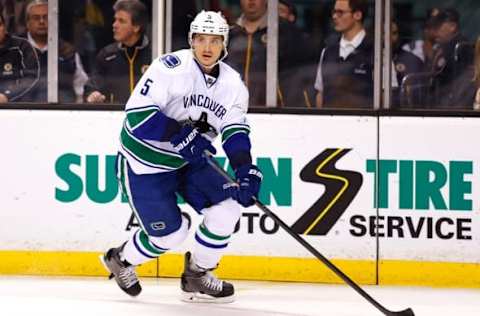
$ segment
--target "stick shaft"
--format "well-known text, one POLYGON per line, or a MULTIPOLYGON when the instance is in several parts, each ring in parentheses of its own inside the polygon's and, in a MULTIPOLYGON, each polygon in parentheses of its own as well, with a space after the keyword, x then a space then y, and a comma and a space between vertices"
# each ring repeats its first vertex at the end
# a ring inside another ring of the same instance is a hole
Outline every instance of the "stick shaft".
MULTIPOLYGON (((293 230, 273 212, 256 198, 254 196, 255 205, 270 217, 285 231, 296 240, 340 278, 351 287, 359 294, 384 314, 388 316, 393 315, 414 315, 409 313, 409 309, 401 312, 393 312, 387 309, 367 293, 329 260, 319 252, 301 236, 292 231, 293 230)), ((236 182, 215 162, 210 154, 206 154, 207 163, 211 166, 228 181, 232 184, 236 182)))

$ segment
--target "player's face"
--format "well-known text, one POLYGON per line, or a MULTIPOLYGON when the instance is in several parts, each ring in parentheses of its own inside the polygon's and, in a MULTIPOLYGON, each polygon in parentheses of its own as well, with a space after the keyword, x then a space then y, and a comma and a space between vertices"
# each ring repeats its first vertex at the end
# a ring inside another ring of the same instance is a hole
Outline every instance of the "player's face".
POLYGON ((343 32, 347 31, 351 29, 355 23, 354 14, 351 9, 349 5, 349 0, 337 0, 335 4, 334 10, 332 12, 332 16, 334 27, 337 32, 343 32))
POLYGON ((209 67, 216 63, 220 57, 223 50, 223 37, 219 35, 195 34, 193 38, 192 46, 195 56, 200 63, 205 66, 209 67))
POLYGON ((47 36, 48 32, 48 5, 44 4, 40 5, 36 5, 31 8, 27 20, 27 28, 30 33, 34 36, 47 36))
MULTIPOLYGON (((140 27, 132 24, 131 14, 122 10, 120 10, 115 13, 113 27, 113 31, 114 39, 118 42, 126 44, 131 42, 137 36, 136 34, 140 32, 140 27)), ((130 43, 133 44, 135 43, 130 43)))

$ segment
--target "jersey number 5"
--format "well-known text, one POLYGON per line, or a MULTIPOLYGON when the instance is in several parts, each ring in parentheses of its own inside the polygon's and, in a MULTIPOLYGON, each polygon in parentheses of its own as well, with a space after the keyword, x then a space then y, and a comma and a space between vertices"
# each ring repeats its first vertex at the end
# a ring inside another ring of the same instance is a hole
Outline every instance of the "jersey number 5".
POLYGON ((145 82, 144 85, 140 91, 141 94, 145 96, 147 95, 150 88, 151 83, 153 83, 153 79, 152 81, 149 77, 145 82))

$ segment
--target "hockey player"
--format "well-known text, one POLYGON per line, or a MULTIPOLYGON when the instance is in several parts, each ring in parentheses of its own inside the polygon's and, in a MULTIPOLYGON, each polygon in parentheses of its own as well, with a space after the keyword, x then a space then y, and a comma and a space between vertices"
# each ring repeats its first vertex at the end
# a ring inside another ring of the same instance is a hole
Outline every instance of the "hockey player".
POLYGON ((133 236, 120 247, 109 249, 102 258, 104 263, 122 290, 132 296, 138 295, 142 289, 133 267, 157 257, 182 243, 187 235, 190 224, 177 205, 177 192, 199 213, 203 215, 203 221, 196 229, 193 252, 186 252, 184 271, 181 277, 182 300, 233 302, 234 288, 232 284, 218 279, 211 273, 217 266, 222 255, 226 249, 241 213, 239 204, 245 207, 253 205, 253 197, 258 195, 262 174, 252 162, 250 151, 249 128, 246 118, 248 103, 248 92, 238 73, 221 60, 226 57, 229 27, 220 13, 201 11, 190 24, 189 41, 191 49, 181 50, 157 58, 139 81, 126 105, 126 116, 121 134, 121 144, 118 157, 118 178, 141 227, 133 236), (211 140, 221 134, 223 147, 235 172, 238 186, 229 185, 206 161, 203 154, 205 150, 215 153, 211 140))

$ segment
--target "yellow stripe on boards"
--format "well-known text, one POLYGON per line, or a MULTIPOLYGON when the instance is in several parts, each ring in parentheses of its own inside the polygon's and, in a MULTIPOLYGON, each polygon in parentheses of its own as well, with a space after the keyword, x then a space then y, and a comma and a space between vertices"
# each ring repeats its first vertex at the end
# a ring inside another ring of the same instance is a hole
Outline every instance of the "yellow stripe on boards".
MULTIPOLYGON (((0 274, 21 275, 54 275, 77 276, 103 276, 108 274, 100 260, 102 253, 90 252, 39 252, 17 251, 0 251, 0 274)), ((156 276, 157 263, 156 260, 139 267, 137 271, 142 276, 156 276)))
MULTIPOLYGON (((272 257, 248 256, 227 256, 223 257, 215 274, 222 278, 231 279, 253 280, 276 281, 312 282, 331 283, 342 283, 343 281, 334 274, 317 259, 272 257)), ((357 282, 364 284, 375 284, 375 261, 369 261, 332 260, 335 264, 357 282)), ((183 269, 183 255, 178 255, 169 254, 163 255, 159 258, 159 276, 170 277, 178 277, 181 273, 183 269)))
POLYGON ((452 287, 475 288, 480 288, 480 263, 459 263, 437 262, 423 262, 392 260, 381 260, 379 263, 379 282, 383 285, 423 285, 439 287, 452 287))
MULTIPOLYGON (((216 273, 220 278, 233 279, 273 281, 308 282, 333 283, 344 283, 318 260, 313 258, 293 258, 249 256, 224 256, 216 273)), ((380 260, 379 265, 379 285, 386 285, 431 286, 436 287, 480 288, 480 263, 457 263, 423 262, 392 260, 380 260)), ((24 275, 107 276, 107 272, 99 260, 101 253, 91 252, 40 252, 18 251, 0 251, 0 275, 24 275)), ((159 260, 153 260, 138 267, 137 272, 140 277, 179 277, 183 270, 183 255, 171 253, 160 256, 159 260)), ((332 262, 358 284, 375 284, 376 265, 374 260, 332 260, 332 262)))
MULTIPOLYGON (((317 259, 296 258, 268 257, 227 257, 222 260, 222 264, 219 268, 218 274, 226 278, 234 278, 250 280, 288 281, 303 282, 340 283, 344 282, 339 278, 317 259)), ((374 261, 360 261, 338 260, 332 260, 333 263, 356 282, 363 284, 375 284, 375 265, 374 261)))

